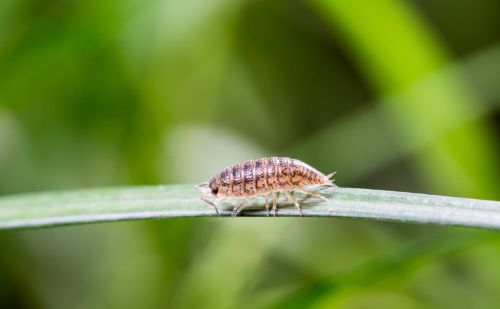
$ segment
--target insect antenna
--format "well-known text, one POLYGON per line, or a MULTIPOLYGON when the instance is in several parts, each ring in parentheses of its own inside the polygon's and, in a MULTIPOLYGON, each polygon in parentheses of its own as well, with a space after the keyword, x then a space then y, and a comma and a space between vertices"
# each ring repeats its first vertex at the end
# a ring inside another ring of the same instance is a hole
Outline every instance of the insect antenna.
POLYGON ((209 183, 208 182, 204 182, 202 183, 201 183, 195 186, 198 188, 201 188, 208 187, 209 183))
POLYGON ((205 183, 201 183, 195 186, 198 191, 204 195, 206 195, 208 191, 209 183, 207 182, 203 182, 205 183))

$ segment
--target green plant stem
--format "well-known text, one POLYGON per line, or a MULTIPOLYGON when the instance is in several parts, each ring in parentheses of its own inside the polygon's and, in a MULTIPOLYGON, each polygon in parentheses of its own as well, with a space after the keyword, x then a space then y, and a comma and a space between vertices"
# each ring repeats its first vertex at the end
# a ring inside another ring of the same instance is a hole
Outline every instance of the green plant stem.
MULTIPOLYGON (((14 229, 128 220, 169 218, 174 217, 204 217, 217 216, 212 206, 200 200, 200 194, 193 185, 170 185, 166 186, 152 186, 94 189, 54 192, 33 193, 0 197, 0 229, 14 229)), ((411 193, 337 187, 322 191, 323 195, 328 198, 328 203, 314 198, 306 198, 301 202, 304 216, 340 217, 373 219, 378 220, 474 227, 490 229, 500 229, 500 202, 420 194, 411 193)), ((254 199, 240 216, 267 216, 262 198, 254 199)), ((285 200, 280 199, 278 216, 299 216, 294 206, 285 200)), ((231 216, 232 202, 224 202, 220 207, 221 216, 231 216)), ((299 200, 305 197, 297 194, 299 200)))

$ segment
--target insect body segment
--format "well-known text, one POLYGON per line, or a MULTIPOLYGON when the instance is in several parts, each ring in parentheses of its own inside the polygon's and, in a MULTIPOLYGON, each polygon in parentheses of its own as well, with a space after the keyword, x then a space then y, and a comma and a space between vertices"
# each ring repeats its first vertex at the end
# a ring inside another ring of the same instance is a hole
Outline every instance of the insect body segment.
POLYGON ((217 204, 208 198, 214 198, 220 201, 230 198, 235 198, 239 200, 234 209, 234 216, 242 210, 241 200, 261 195, 264 195, 266 200, 266 208, 269 212, 268 196, 272 194, 273 208, 274 214, 276 214, 277 208, 277 196, 278 192, 284 193, 291 202, 294 203, 301 215, 302 213, 299 204, 296 199, 291 196, 290 191, 296 191, 325 199, 325 198, 318 194, 313 192, 307 192, 306 189, 311 186, 318 185, 335 186, 330 178, 335 174, 333 173, 327 176, 305 163, 299 160, 283 157, 271 157, 255 160, 251 160, 239 163, 225 169, 210 179, 209 183, 203 183, 197 186, 204 195, 202 199, 213 206, 218 214, 217 204), (209 190, 205 190, 208 185, 209 190))

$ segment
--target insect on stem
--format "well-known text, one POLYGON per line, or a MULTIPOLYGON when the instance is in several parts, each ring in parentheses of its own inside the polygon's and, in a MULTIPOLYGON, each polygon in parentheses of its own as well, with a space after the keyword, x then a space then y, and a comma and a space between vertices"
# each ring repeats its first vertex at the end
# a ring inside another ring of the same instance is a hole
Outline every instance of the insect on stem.
POLYGON ((203 195, 201 199, 214 207, 219 216, 219 212, 216 203, 228 198, 235 198, 240 200, 233 210, 233 215, 236 215, 242 211, 246 205, 240 204, 242 199, 251 198, 264 195, 266 200, 266 208, 269 214, 269 208, 268 195, 272 194, 273 210, 274 217, 277 211, 277 193, 282 192, 287 196, 288 200, 292 201, 301 216, 302 212, 299 202, 291 195, 292 191, 298 191, 308 195, 317 196, 325 202, 326 198, 317 193, 306 190, 310 187, 319 185, 324 186, 335 187, 332 177, 337 173, 335 172, 325 175, 320 172, 309 165, 299 160, 283 157, 268 157, 256 160, 252 160, 241 162, 226 168, 206 182, 199 184, 197 187, 203 195), (213 201, 209 198, 216 199, 213 201))

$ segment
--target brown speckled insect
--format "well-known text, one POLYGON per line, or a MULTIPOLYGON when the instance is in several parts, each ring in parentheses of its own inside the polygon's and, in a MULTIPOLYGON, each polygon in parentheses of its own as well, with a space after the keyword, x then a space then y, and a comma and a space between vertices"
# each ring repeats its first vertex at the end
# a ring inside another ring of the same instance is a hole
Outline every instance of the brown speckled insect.
POLYGON ((241 162, 226 168, 215 176, 211 178, 209 182, 202 183, 197 186, 203 195, 201 199, 214 207, 218 215, 219 213, 216 202, 210 200, 210 198, 214 198, 219 202, 229 198, 234 198, 238 200, 233 209, 233 216, 237 215, 243 208, 242 202, 247 199, 261 195, 265 196, 265 207, 269 216, 269 203, 268 196, 272 194, 273 210, 274 215, 276 215, 277 209, 277 197, 280 192, 284 193, 288 199, 293 203, 301 215, 303 215, 299 203, 290 193, 294 191, 320 198, 327 201, 326 198, 315 192, 306 191, 307 188, 318 185, 336 187, 330 178, 335 175, 335 172, 328 175, 325 175, 307 164, 299 160, 283 157, 269 157, 256 160, 252 160, 241 162))

